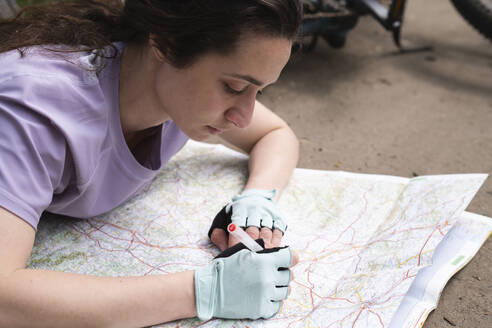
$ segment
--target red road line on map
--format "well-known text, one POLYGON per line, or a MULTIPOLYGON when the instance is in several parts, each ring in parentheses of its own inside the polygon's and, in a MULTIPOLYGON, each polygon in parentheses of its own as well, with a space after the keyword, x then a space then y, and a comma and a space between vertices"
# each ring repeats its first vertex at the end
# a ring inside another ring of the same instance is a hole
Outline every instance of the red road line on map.
POLYGON ((445 227, 449 225, 449 222, 446 220, 442 225, 438 225, 437 228, 439 232, 441 235, 442 236, 446 235, 442 232, 441 228, 445 227))
MULTIPOLYGON (((299 318, 291 322, 287 325, 287 327, 291 327, 291 325, 295 324, 297 322, 306 320, 306 318, 313 312, 310 312, 310 313, 299 318)), ((288 316, 287 318, 289 318, 288 316)))
POLYGON ((350 300, 351 299, 345 298, 336 297, 324 296, 320 295, 311 289, 315 288, 313 287, 309 287, 295 280, 294 279, 294 283, 298 284, 298 285, 307 289, 311 290, 313 294, 321 299, 323 299, 339 301, 339 300, 348 302, 352 304, 356 304, 355 302, 350 300))
POLYGON ((434 229, 427 238, 420 250, 419 252, 418 259, 418 264, 416 265, 420 266, 421 256, 424 249, 426 245, 432 236, 433 234, 436 230, 437 229, 434 229))
POLYGON ((406 294, 402 293, 404 294, 400 294, 392 295, 388 297, 384 300, 379 302, 375 302, 371 305, 373 305, 377 306, 382 305, 388 302, 394 298, 400 298, 404 296, 406 294))
POLYGON ((160 271, 164 273, 167 273, 163 270, 161 270, 161 269, 154 266, 145 262, 137 256, 136 256, 130 251, 128 251, 129 254, 143 264, 156 270, 160 271))
MULTIPOLYGON (((389 288, 388 290, 379 296, 380 297, 384 296, 388 294, 392 291, 407 279, 413 278, 417 275, 409 275, 409 270, 407 270, 407 271, 402 279, 389 288)), ((381 301, 374 304, 379 305, 386 303, 393 298, 398 296, 394 295, 391 295, 386 299, 383 301, 381 301)))
POLYGON ((100 221, 105 223, 103 224, 106 225, 110 226, 119 230, 125 231, 132 234, 132 235, 136 236, 139 241, 143 240, 143 241, 147 242, 146 238, 143 235, 141 240, 137 235, 138 234, 142 235, 138 231, 126 228, 106 221, 100 221))
POLYGON ((414 327, 417 327, 418 323, 419 325, 420 320, 425 313, 425 310, 423 310, 419 317, 418 318, 418 319, 415 324, 414 327))
MULTIPOLYGON (((146 262, 142 259, 135 255, 130 249, 136 238, 139 244, 146 246, 157 248, 161 250, 176 248, 190 248, 188 247, 177 246, 169 247, 165 248, 147 243, 142 241, 136 234, 138 233, 137 231, 128 229, 114 224, 100 221, 104 223, 99 227, 94 224, 94 222, 87 222, 91 228, 89 232, 82 231, 73 225, 72 224, 72 228, 89 239, 96 243, 99 248, 106 251, 111 252, 127 252, 134 258, 144 265, 152 268, 145 274, 148 274, 153 271, 157 270, 164 273, 168 272, 160 269, 161 266, 156 267, 146 262), (110 249, 106 248, 101 245, 101 241, 94 238, 90 235, 96 231, 98 231, 109 237, 113 239, 118 239, 124 241, 130 241, 130 245, 124 250, 118 250, 110 249), (101 229, 107 224, 121 230, 129 232, 132 234, 132 239, 130 240, 115 237, 105 232, 101 229)), ((169 263, 170 265, 174 263, 169 263)))
MULTIPOLYGON (((124 241, 129 241, 129 240, 114 236, 102 230, 102 228, 106 225, 110 225, 110 224, 104 221, 98 221, 102 223, 102 224, 100 227, 96 226, 92 220, 88 220, 88 222, 87 223, 92 227, 103 234, 113 239, 124 241)), ((131 232, 130 230, 129 232, 131 232)))
POLYGON ((308 270, 307 275, 307 280, 313 287, 309 288, 310 295, 312 307, 314 310, 314 302, 313 291, 314 286, 310 280, 310 273, 308 270))
POLYGON ((130 233, 134 234, 138 231, 134 230, 120 226, 116 224, 105 221, 100 221, 103 222, 105 226, 106 225, 110 226, 119 230, 125 231, 130 233))
MULTIPOLYGON (((184 248, 188 248, 190 247, 176 246, 172 246, 164 247, 157 245, 152 244, 148 242, 146 238, 138 235, 142 235, 137 231, 122 227, 118 225, 112 223, 101 221, 106 224, 115 228, 121 230, 131 233, 136 239, 139 245, 140 244, 148 247, 155 248, 161 250, 175 249, 184 248)), ((112 236, 99 229, 97 229, 106 235, 114 239, 118 239, 124 241, 130 241, 132 240, 123 239, 112 236)))
MULTIPOLYGON (((386 238, 389 238, 395 234, 415 230, 425 230, 433 227, 434 229, 427 238, 419 253, 418 262, 420 266, 422 253, 435 231, 439 231, 443 235, 441 228, 449 224, 447 220, 444 224, 440 224, 423 227, 407 229, 400 231, 388 231, 392 234, 386 238)), ((410 269, 405 272, 405 273, 403 278, 384 293, 383 295, 387 295, 398 287, 406 280, 414 277, 417 275, 410 275, 410 269)), ((353 323, 352 327, 354 327, 359 319, 364 309, 368 310, 372 314, 376 316, 381 326, 384 327, 381 317, 378 313, 368 307, 363 307, 359 312, 353 323)), ((313 295, 322 298, 324 298, 313 291, 314 286, 310 279, 310 271, 306 274, 308 275, 307 279, 309 283, 313 287, 309 287, 297 282, 301 286, 310 290, 310 293, 313 306, 314 304, 313 295)), ((344 233, 351 229, 353 230, 353 225, 358 221, 356 220, 349 225, 343 232, 341 232, 337 239, 332 243, 330 245, 335 243, 341 239, 344 233)), ((358 247, 366 247, 378 242, 391 242, 385 238, 380 238, 377 240, 373 240, 365 245, 361 245, 358 247)), ((391 295, 382 302, 377 302, 378 305, 386 303, 393 298, 404 296, 403 295, 391 295)), ((356 270, 360 261, 360 256, 358 253, 359 260, 357 263, 356 270)), ((342 321, 349 317, 352 313, 342 319, 342 321)), ((314 312, 319 305, 310 312, 310 313, 314 312)), ((358 246, 353 245, 355 250, 358 246)), ((347 258, 348 260, 354 256, 351 256, 347 258)), ((332 263, 343 261, 343 259, 332 263)), ((433 208, 429 213, 434 212, 433 208)), ((328 250, 326 247, 323 252, 328 250)), ((345 244, 350 245, 350 243, 342 243, 345 244)), ((330 326, 336 323, 335 321, 330 326)), ((420 319, 423 314, 418 318, 420 319)), ((351 239, 353 243, 353 238, 351 238, 351 239)), ((372 304, 371 302, 366 304, 372 304)))
POLYGON ((358 259, 357 263, 354 269, 354 273, 357 272, 358 268, 359 265, 361 260, 362 260, 362 257, 358 254, 355 255, 358 259))
POLYGON ((163 213, 150 220, 149 221, 145 226, 145 229, 144 227, 143 232, 146 232, 149 227, 158 219, 162 217, 165 217, 169 215, 169 210, 166 210, 166 213, 163 213))
POLYGON ((379 314, 370 309, 368 309, 369 312, 375 315, 378 319, 381 325, 381 327, 385 328, 384 327, 384 323, 383 325, 382 319, 379 314))
MULTIPOLYGON (((385 299, 385 300, 377 302, 372 303, 371 305, 382 305, 386 303, 387 303, 394 298, 400 298, 404 296, 405 296, 404 292, 403 294, 392 295, 385 299)), ((393 287, 396 287, 400 284, 397 285, 393 287)))
POLYGON ((356 323, 358 320, 361 314, 365 309, 365 306, 363 306, 360 310, 355 319, 352 325, 352 328, 354 328, 356 323))
MULTIPOLYGON (((383 301, 374 303, 366 301, 362 308, 361 308, 354 321, 352 327, 354 327, 360 316, 364 310, 367 310, 378 318, 378 320, 383 328, 384 328, 384 323, 383 323, 380 315, 369 307, 366 304, 379 305, 386 303, 390 300, 395 297, 400 297, 404 295, 392 295, 383 301)), ((416 277, 414 275, 410 275, 409 272, 411 270, 406 270, 404 277, 397 284, 393 285, 390 289, 386 291, 383 295, 385 295, 392 291, 404 281, 410 278, 416 277)), ((314 294, 323 299, 341 300, 345 300, 355 305, 355 302, 351 301, 347 299, 340 298, 336 299, 336 298, 323 297, 313 292, 314 294)), ((336 324, 336 322, 343 321, 350 316, 356 312, 352 312, 346 316, 341 320, 331 323, 329 326, 336 324)), ((314 312, 320 305, 319 305, 309 313, 310 314, 314 312)), ((308 288, 308 287, 301 284, 297 282, 301 286, 308 288)))
MULTIPOLYGON (((302 316, 302 317, 295 320, 291 322, 289 322, 289 325, 288 323, 287 328, 299 321, 305 320, 306 318, 306 316, 302 316)), ((291 318, 290 315, 289 317, 285 317, 287 318, 291 318)))
POLYGON ((309 250, 310 245, 315 242, 321 239, 322 240, 324 240, 324 238, 319 237, 321 236, 316 236, 316 237, 312 239, 307 242, 305 247, 302 249, 306 251, 308 248, 309 250))
POLYGON ((131 246, 132 246, 135 240, 135 235, 136 234, 132 233, 132 239, 131 239, 129 244, 127 248, 126 247, 126 251, 129 251, 131 246))
MULTIPOLYGON (((137 232, 133 230, 127 229, 108 223, 104 221, 99 221, 103 223, 104 224, 100 227, 95 226, 90 220, 89 220, 88 224, 95 229, 105 235, 111 238, 112 239, 124 241, 129 242, 129 244, 125 251, 129 251, 130 247, 133 245, 136 235, 137 232), (131 233, 132 239, 130 240, 121 238, 114 236, 110 235, 101 229, 106 225, 110 225, 121 230, 126 231, 131 233)), ((95 240, 89 237, 92 240, 96 241, 96 242, 101 249, 105 249, 100 246, 100 242, 99 240, 95 240)), ((89 233, 92 234, 93 230, 89 233)))
MULTIPOLYGON (((342 297, 320 296, 322 295, 320 295, 314 291, 313 290, 313 294, 318 297, 322 299, 327 299, 335 301, 344 301, 348 302, 352 304, 356 304, 355 302, 350 300, 350 299, 342 297)), ((294 281, 295 283, 304 288, 312 290, 315 287, 309 287, 295 280, 294 281)))
MULTIPOLYGON (((191 265, 189 263, 177 262, 174 262, 170 263, 166 263, 162 265, 159 265, 158 268, 160 268, 173 265, 182 265, 187 266, 191 265)), ((154 268, 152 268, 144 274, 144 276, 149 274, 154 271, 154 268)), ((168 273, 170 272, 166 271, 164 272, 168 273)))
POLYGON ((89 239, 96 243, 99 248, 106 251, 111 252, 124 252, 124 250, 118 250, 106 248, 101 245, 100 241, 92 237, 91 235, 94 230, 92 230, 88 232, 80 231, 79 229, 72 225, 72 228, 82 235, 86 236, 89 239))
POLYGON ((419 227, 415 227, 401 230, 392 231, 391 230, 390 235, 393 236, 397 234, 409 232, 411 231, 424 230, 431 228, 433 228, 437 225, 433 224, 428 225, 419 227))
POLYGON ((355 315, 355 311, 351 312, 340 320, 337 320, 328 325, 326 328, 328 328, 333 325, 339 322, 343 322, 345 320, 349 317, 353 315, 354 313, 355 315))
MULTIPOLYGON (((364 208, 359 215, 357 219, 356 219, 352 222, 342 231, 340 233, 337 238, 332 242, 325 246, 325 247, 321 252, 321 253, 325 252, 327 248, 336 243, 340 240, 347 230, 351 229, 354 230, 353 227, 354 224, 363 218, 363 214, 367 209, 368 203, 367 198, 367 194, 374 189, 373 188, 372 186, 370 189, 366 190, 362 197, 364 200, 364 204, 365 202, 364 208)), ((352 242, 354 237, 355 236, 352 236, 352 242)))
POLYGON ((352 226, 348 228, 350 229, 349 230, 353 231, 352 232, 352 236, 350 242, 351 243, 355 242, 354 241, 355 235, 355 230, 352 226))

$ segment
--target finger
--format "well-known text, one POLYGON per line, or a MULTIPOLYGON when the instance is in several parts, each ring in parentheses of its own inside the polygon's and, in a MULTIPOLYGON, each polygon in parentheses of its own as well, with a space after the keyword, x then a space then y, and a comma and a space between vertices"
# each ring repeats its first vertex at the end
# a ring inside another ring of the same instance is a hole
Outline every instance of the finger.
POLYGON ((267 227, 271 229, 273 228, 273 220, 271 214, 265 211, 261 211, 263 212, 260 212, 261 218, 261 226, 263 227, 267 227))
POLYGON ((280 248, 270 253, 264 253, 270 255, 274 265, 278 268, 276 269, 284 270, 288 269, 292 264, 294 252, 289 248, 291 247, 287 247, 283 248, 280 248))
POLYGON ((214 244, 222 251, 228 248, 227 237, 226 231, 222 229, 216 228, 212 232, 211 236, 211 240, 213 244, 214 244))
POLYGON ((246 209, 242 207, 238 206, 232 206, 231 222, 232 222, 239 226, 245 226, 246 224, 246 219, 248 214, 246 209))
POLYGON ((261 223, 261 217, 262 213, 255 208, 253 208, 248 212, 247 223, 246 225, 249 226, 253 226, 260 227, 261 223))
POLYGON ((229 236, 228 243, 228 247, 231 247, 239 243, 239 240, 237 238, 230 234, 229 236))
POLYGON ((283 235, 281 231, 277 229, 274 229, 272 235, 271 244, 272 242, 272 247, 278 247, 280 246, 283 235))
POLYGON ((287 298, 289 293, 289 288, 287 287, 278 287, 274 289, 274 295, 273 295, 271 300, 274 301, 281 301, 287 298))
POLYGON ((278 229, 284 232, 285 232, 287 228, 287 224, 285 223, 281 217, 276 217, 272 220, 274 220, 273 225, 273 229, 278 229))
POLYGON ((272 246, 272 230, 268 228, 264 227, 260 230, 259 237, 260 238, 261 238, 264 240, 265 244, 265 248, 271 248, 275 246, 272 246))
POLYGON ((266 319, 273 317, 276 313, 278 313, 283 303, 284 302, 278 301, 271 301, 273 302, 268 302, 267 308, 265 310, 265 316, 262 317, 266 319))
MULTIPOLYGON (((292 262, 291 267, 292 267, 298 264, 299 262, 299 257, 298 253, 293 250, 291 250, 292 252, 292 262)), ((292 278, 293 279, 294 279, 293 275, 292 278)))
POLYGON ((258 228, 254 226, 250 226, 245 230, 250 236, 252 238, 255 240, 259 238, 260 233, 258 228))
POLYGON ((283 269, 285 270, 278 270, 275 276, 275 284, 276 286, 280 286, 287 287, 292 279, 292 275, 291 270, 283 269))

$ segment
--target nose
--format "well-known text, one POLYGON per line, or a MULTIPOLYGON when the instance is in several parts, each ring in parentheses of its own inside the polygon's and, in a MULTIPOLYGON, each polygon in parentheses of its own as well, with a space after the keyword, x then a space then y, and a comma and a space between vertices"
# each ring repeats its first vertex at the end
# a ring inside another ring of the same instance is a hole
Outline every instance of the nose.
POLYGON ((251 122, 254 110, 256 98, 256 94, 253 96, 249 96, 242 97, 229 109, 225 113, 225 119, 240 128, 244 128, 248 126, 251 122))

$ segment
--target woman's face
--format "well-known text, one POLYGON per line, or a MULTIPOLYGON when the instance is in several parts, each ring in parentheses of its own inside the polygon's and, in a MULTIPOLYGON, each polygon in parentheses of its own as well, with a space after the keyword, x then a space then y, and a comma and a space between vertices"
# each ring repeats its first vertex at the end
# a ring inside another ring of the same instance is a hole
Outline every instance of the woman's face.
POLYGON ((202 140, 212 135, 218 134, 235 127, 244 128, 248 126, 252 118, 257 93, 266 86, 275 82, 289 59, 291 48, 291 41, 281 38, 250 36, 240 41, 236 51, 227 56, 211 53, 200 57, 192 66, 182 69, 176 69, 163 60, 158 67, 155 77, 155 85, 159 110, 174 121, 181 130, 193 140, 202 140))

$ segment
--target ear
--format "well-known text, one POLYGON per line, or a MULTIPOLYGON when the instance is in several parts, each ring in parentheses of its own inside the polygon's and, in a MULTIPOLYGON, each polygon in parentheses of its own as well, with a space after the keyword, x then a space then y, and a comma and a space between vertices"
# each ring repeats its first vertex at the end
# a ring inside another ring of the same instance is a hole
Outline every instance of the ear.
POLYGON ((152 52, 154 56, 157 60, 161 62, 165 61, 165 57, 162 53, 158 48, 157 44, 154 39, 155 36, 152 34, 150 34, 149 39, 149 45, 152 52))

